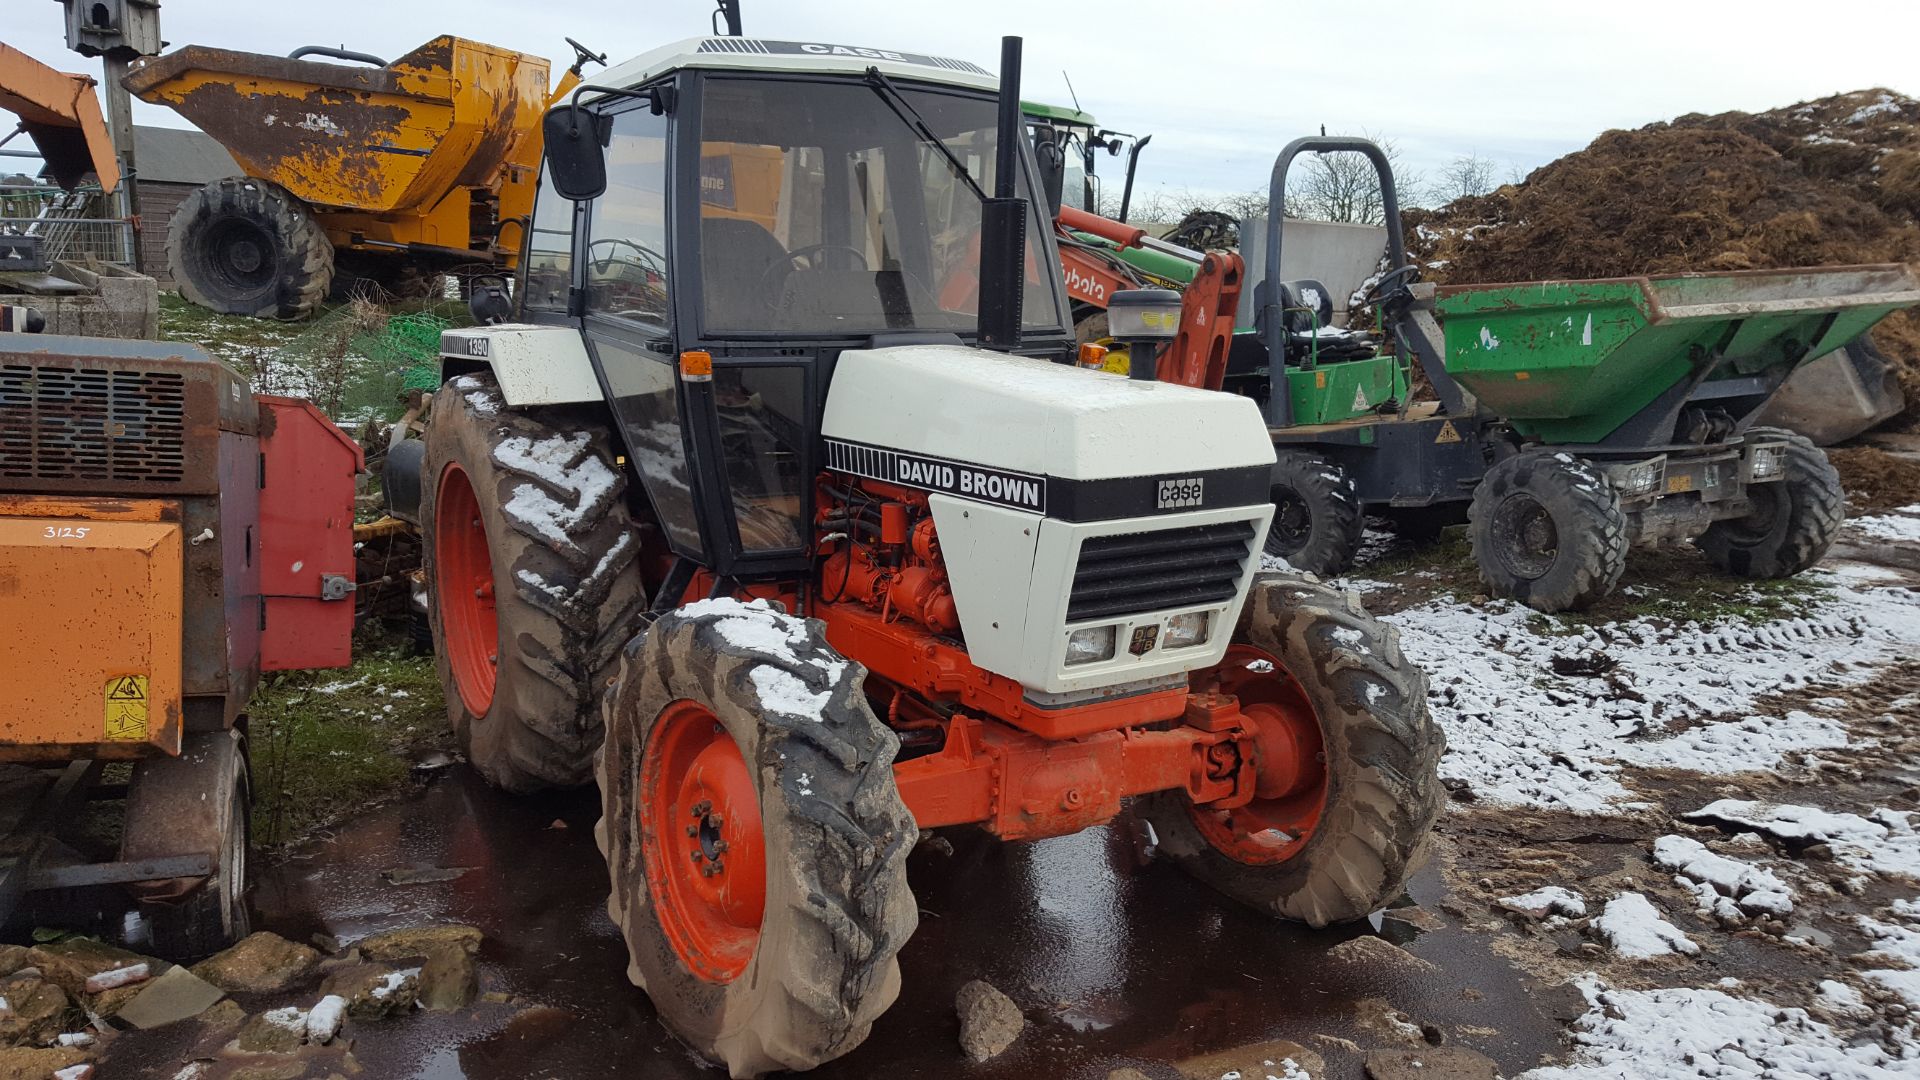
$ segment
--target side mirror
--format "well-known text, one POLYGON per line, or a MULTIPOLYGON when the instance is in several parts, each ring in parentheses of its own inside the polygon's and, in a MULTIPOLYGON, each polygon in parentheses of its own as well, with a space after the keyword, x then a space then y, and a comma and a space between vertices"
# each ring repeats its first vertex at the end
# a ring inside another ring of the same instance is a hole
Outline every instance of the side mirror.
POLYGON ((1041 186, 1052 217, 1057 217, 1062 207, 1066 160, 1065 153, 1055 140, 1036 140, 1036 155, 1041 186))
POLYGON ((542 123, 548 172, 553 187, 562 197, 575 201, 591 200, 602 194, 606 187, 606 170, 604 148, 609 126, 604 117, 573 105, 562 105, 548 111, 542 123))

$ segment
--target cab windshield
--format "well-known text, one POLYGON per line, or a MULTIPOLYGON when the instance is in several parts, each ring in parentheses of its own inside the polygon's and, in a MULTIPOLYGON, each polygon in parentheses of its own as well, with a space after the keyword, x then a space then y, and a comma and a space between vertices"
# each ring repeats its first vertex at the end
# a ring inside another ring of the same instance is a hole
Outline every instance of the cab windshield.
MULTIPOLYGON (((993 190, 997 108, 990 97, 898 84, 898 93, 952 155, 925 139, 876 84, 854 81, 792 81, 708 75, 701 80, 699 238, 702 325, 706 335, 770 332, 843 336, 906 331, 973 332, 977 324, 981 191, 993 190), (956 159, 968 171, 972 184, 954 168, 956 159)), ((1040 278, 1043 222, 1030 209, 1023 322, 1029 329, 1061 326, 1054 288, 1040 278)), ((1024 167, 1017 191, 1036 207, 1024 167)))

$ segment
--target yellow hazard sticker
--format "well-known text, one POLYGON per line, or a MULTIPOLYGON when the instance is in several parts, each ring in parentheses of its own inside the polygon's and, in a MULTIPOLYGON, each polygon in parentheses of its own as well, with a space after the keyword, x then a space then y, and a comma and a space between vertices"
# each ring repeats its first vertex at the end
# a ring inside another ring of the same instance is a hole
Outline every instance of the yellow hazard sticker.
POLYGON ((106 681, 104 694, 105 716, 105 740, 110 741, 146 741, 149 736, 148 676, 143 674, 131 674, 112 677, 106 681))
POLYGON ((1325 389, 1327 384, 1327 377, 1325 371, 1315 371, 1315 383, 1316 389, 1325 389))
POLYGON ((1679 493, 1693 490, 1693 477, 1685 474, 1679 474, 1668 477, 1667 489, 1669 493, 1679 493))
POLYGON ((1460 434, 1450 420, 1443 421, 1436 436, 1435 443, 1440 444, 1458 443, 1462 441, 1460 434))
POLYGON ((1514 375, 1517 381, 1525 381, 1530 379, 1530 372, 1524 371, 1516 371, 1514 375))

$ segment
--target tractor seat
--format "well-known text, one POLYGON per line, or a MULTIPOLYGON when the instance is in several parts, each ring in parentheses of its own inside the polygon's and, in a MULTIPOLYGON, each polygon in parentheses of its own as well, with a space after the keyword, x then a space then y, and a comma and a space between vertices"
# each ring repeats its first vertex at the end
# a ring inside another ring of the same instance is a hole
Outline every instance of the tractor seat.
POLYGON ((787 250, 769 230, 753 221, 710 216, 701 218, 702 285, 706 322, 711 329, 766 329, 770 324, 769 305, 781 295, 784 278, 793 271, 787 250))

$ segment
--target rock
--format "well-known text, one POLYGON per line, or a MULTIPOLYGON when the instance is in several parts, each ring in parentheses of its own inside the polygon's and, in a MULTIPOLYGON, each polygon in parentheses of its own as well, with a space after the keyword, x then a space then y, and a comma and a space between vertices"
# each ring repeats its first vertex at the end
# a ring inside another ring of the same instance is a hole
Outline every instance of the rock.
POLYGON ((399 929, 372 935, 356 943, 356 947, 368 960, 391 961, 426 958, 436 946, 456 945, 476 955, 483 939, 481 931, 471 926, 452 924, 439 924, 419 927, 399 929))
MULTIPOLYGON (((116 1006, 116 1014, 121 1022, 144 1030, 161 1027, 203 1014, 223 998, 224 992, 202 979, 186 968, 174 967, 158 978, 139 986, 124 988, 134 992, 132 999, 116 1006)), ((99 1011, 99 999, 95 999, 95 1012, 99 1011)))
POLYGON ((6 944, 0 946, 0 977, 12 975, 31 963, 29 948, 20 945, 6 944))
POLYGON ((64 1047, 42 1048, 14 1047, 0 1050, 0 1080, 48 1080, 56 1071, 88 1063, 90 1055, 85 1049, 64 1047))
POLYGON ((230 992, 273 993, 289 989, 314 972, 320 962, 320 954, 311 947, 292 942, 266 931, 260 931, 249 935, 233 946, 193 967, 193 973, 218 988, 230 992))
POLYGON ((294 1060, 251 1063, 237 1068, 227 1075, 226 1080, 300 1080, 308 1074, 308 1061, 296 1059, 294 1060))
POLYGON ((1425 1044, 1423 1029, 1406 1014, 1395 1008, 1385 998, 1369 997, 1355 1002, 1353 1008, 1356 1022, 1361 1027, 1389 1040, 1417 1044, 1425 1044))
POLYGON ((146 963, 149 971, 159 970, 160 961, 89 939, 73 938, 62 941, 30 948, 27 959, 32 966, 39 968, 45 978, 74 997, 87 993, 87 982, 99 974, 146 963))
MULTIPOLYGON (((83 998, 86 1009, 103 1018, 118 1016, 123 1009, 139 996, 148 984, 140 983, 119 987, 83 998)), ((183 969, 175 968, 171 970, 185 971, 183 969)))
POLYGON ((960 1046, 969 1059, 977 1063, 984 1063, 1007 1049, 1024 1030, 1025 1020, 1017 1005, 1003 993, 984 981, 972 980, 962 986, 956 997, 956 1008, 960 1022, 960 1046))
POLYGON ((197 1019, 205 1030, 215 1033, 223 1033, 236 1030, 248 1019, 244 1009, 231 999, 224 999, 199 1015, 197 1019))
POLYGON ((1326 956, 1328 960, 1345 965, 1367 965, 1382 966, 1404 971, 1433 972, 1438 970, 1437 966, 1381 938, 1370 935, 1363 935, 1337 945, 1327 951, 1326 956))
POLYGON ((296 1008, 280 1008, 263 1013, 250 1019, 240 1029, 235 1042, 239 1050, 250 1053, 290 1054, 298 1051, 305 1041, 306 1013, 296 1008))
POLYGON ((344 998, 337 995, 328 995, 321 998, 305 1016, 305 1032, 308 1043, 323 1045, 331 1041, 341 1028, 347 1003, 344 998))
POLYGON ((347 1003, 347 1013, 357 1019, 370 1020, 384 1018, 409 1009, 414 1005, 418 991, 420 968, 400 968, 390 964, 363 963, 342 967, 332 972, 322 984, 321 993, 342 997, 347 1003))
POLYGON ((1481 1054, 1459 1047, 1433 1047, 1425 1050, 1375 1050, 1368 1053, 1364 1063, 1367 1076, 1372 1080, 1496 1080, 1498 1073, 1497 1063, 1481 1054))
POLYGON ((56 1036, 64 1027, 63 1021, 69 1005, 68 996, 60 987, 29 974, 10 976, 0 982, 0 996, 9 1008, 0 1015, 0 1043, 7 1045, 38 1045, 56 1036))
POLYGON ((425 959, 419 973, 417 1000, 422 1007, 438 1011, 451 1011, 463 1008, 473 1001, 478 992, 477 970, 474 955, 458 944, 435 945, 425 959))
POLYGON ((1296 1043, 1283 1040, 1274 1040, 1227 1049, 1174 1062, 1172 1068, 1184 1080, 1217 1080, 1231 1072, 1246 1078, 1276 1077, 1280 1080, 1292 1080, 1301 1073, 1319 1077, 1325 1070, 1324 1062, 1318 1054, 1296 1043), (1288 1070, 1287 1062, 1292 1062, 1292 1071, 1288 1070))

